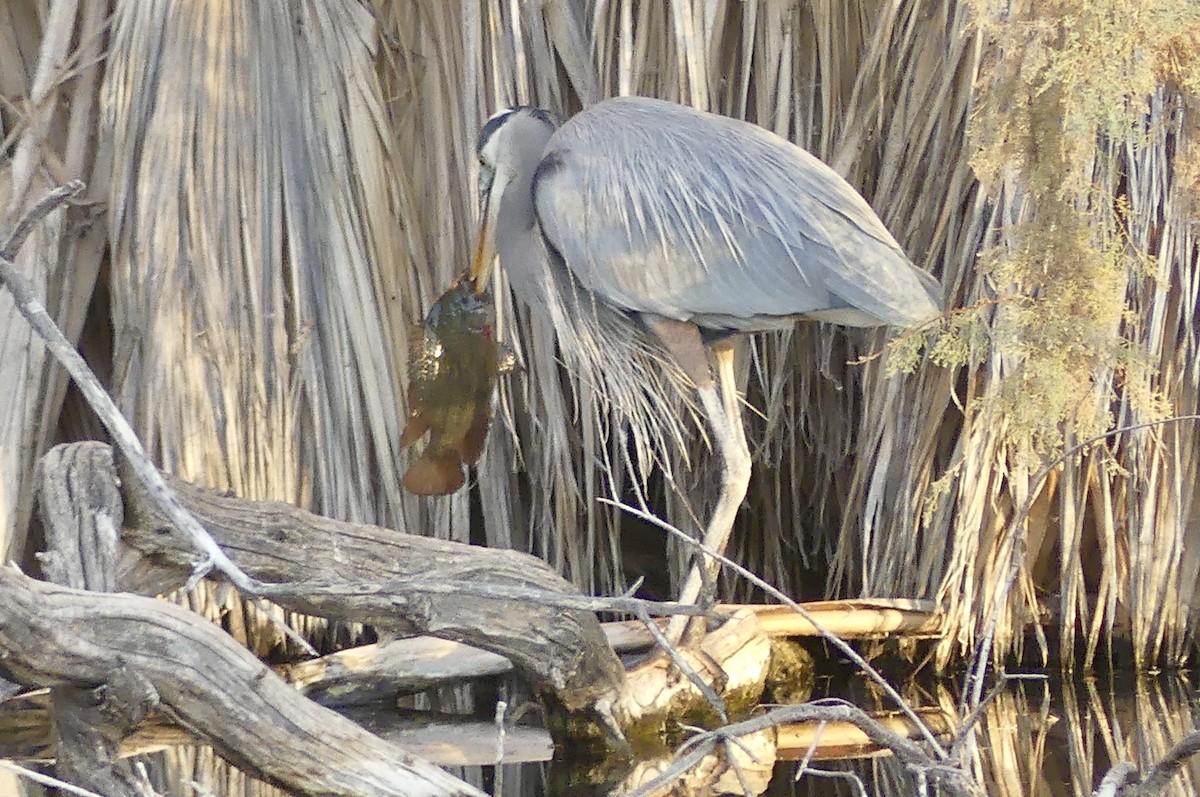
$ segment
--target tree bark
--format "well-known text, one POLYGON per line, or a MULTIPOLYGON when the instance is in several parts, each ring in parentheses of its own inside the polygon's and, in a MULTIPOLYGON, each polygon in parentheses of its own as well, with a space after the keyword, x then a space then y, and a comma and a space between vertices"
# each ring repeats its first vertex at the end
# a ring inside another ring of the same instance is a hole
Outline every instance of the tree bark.
MULTIPOLYGON (((284 503, 250 501, 220 494, 167 476, 168 483, 188 510, 247 574, 260 581, 297 586, 285 594, 271 592, 271 600, 288 608, 315 615, 365 623, 403 634, 427 634, 468 644, 506 657, 537 690, 549 690, 560 704, 572 712, 615 701, 624 693, 625 673, 593 612, 567 611, 522 600, 483 600, 471 595, 390 590, 387 584, 408 579, 429 579, 534 588, 574 596, 579 592, 541 560, 521 552, 484 548, 423 537, 374 526, 326 519, 284 503), (362 585, 351 595, 343 589, 322 592, 321 586, 362 585)), ((138 481, 123 478, 126 518, 123 542, 142 555, 143 561, 119 575, 124 589, 151 594, 178 587, 188 579, 196 553, 146 499, 138 481)))
POLYGON ((126 594, 100 594, 60 587, 31 579, 8 567, 0 570, 0 667, 8 677, 31 685, 92 687, 112 680, 114 668, 124 671, 152 688, 172 718, 237 766, 283 788, 314 795, 481 796, 481 792, 367 732, 349 720, 306 699, 222 631, 188 610, 165 602, 126 594))
MULTIPOLYGON (((60 445, 50 450, 39 462, 36 477, 35 500, 45 536, 47 552, 37 555, 45 576, 56 585, 110 593, 115 581, 118 540, 124 512, 109 447, 96 442, 74 445, 60 445)), ((111 673, 103 690, 70 685, 52 686, 52 732, 57 776, 64 781, 110 797, 139 797, 133 769, 118 757, 121 739, 138 724, 158 698, 137 675, 118 668, 111 673)))

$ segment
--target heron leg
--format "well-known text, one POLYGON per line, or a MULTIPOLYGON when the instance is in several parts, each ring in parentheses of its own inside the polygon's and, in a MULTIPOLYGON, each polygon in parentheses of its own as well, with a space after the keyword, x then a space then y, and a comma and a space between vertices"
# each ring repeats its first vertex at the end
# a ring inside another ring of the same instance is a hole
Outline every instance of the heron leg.
MULTIPOLYGON (((711 430, 721 466, 721 488, 718 501, 710 517, 703 539, 704 547, 723 555, 728 544, 736 516, 747 493, 751 472, 751 460, 736 390, 733 345, 714 347, 720 390, 710 378, 706 384, 698 384, 697 391, 711 430)), ((692 566, 678 599, 684 603, 695 603, 705 582, 714 584, 721 564, 705 554, 703 571, 699 565, 692 566)), ((688 627, 688 617, 675 616, 668 625, 667 638, 676 643, 682 639, 688 627)))

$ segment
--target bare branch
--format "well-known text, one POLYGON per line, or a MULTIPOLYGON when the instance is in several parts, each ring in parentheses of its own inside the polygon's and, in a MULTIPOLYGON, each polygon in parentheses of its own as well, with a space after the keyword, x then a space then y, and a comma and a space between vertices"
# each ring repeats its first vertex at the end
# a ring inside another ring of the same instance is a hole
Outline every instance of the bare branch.
POLYGON ((1138 771, 1136 765, 1126 760, 1115 764, 1107 771, 1094 793, 1094 797, 1119 797, 1128 793, 1127 787, 1138 783, 1138 771))
POLYGON ((13 260, 24 242, 36 225, 57 208, 84 189, 84 182, 75 180, 55 189, 36 203, 24 214, 0 248, 0 259, 13 260))
MULTIPOLYGON (((68 372, 92 408, 129 461, 133 471, 145 485, 152 500, 206 557, 194 569, 193 578, 201 577, 215 566, 240 589, 256 595, 263 585, 251 579, 231 561, 180 503, 148 456, 133 430, 84 359, 53 321, 29 284, 17 270, 12 260, 15 253, 0 255, 0 283, 12 292, 18 310, 43 340, 54 357, 68 372)), ((36 204, 15 227, 6 244, 19 245, 38 221, 84 187, 81 181, 75 181, 58 189, 36 204)))
POLYGON ((6 769, 20 776, 37 783, 46 786, 81 797, 105 797, 96 793, 73 785, 69 783, 22 766, 7 760, 0 759, 0 768, 6 769))
POLYGON ((232 763, 275 784, 306 793, 408 797, 463 795, 481 797, 482 793, 436 767, 371 734, 343 716, 307 700, 219 628, 193 612, 167 602, 126 594, 105 594, 58 587, 23 576, 13 568, 0 568, 0 658, 6 671, 33 685, 63 684, 90 685, 107 682, 115 665, 126 668, 151 686, 169 715, 232 763))
MULTIPOLYGON (((1136 781, 1137 771, 1132 764, 1117 764, 1105 778, 1106 782, 1111 775, 1116 780, 1122 776, 1113 774, 1123 766, 1129 767, 1124 776, 1124 787, 1115 792, 1118 797, 1152 797, 1164 793, 1169 782, 1183 767, 1191 757, 1200 751, 1200 731, 1194 731, 1176 743, 1160 761, 1153 766, 1148 774, 1139 781, 1136 781)), ((1102 794, 1098 788, 1097 797, 1102 794)))
MULTIPOLYGON (((269 598, 325 596, 355 596, 398 595, 417 593, 444 595, 464 595, 497 600, 512 600, 527 601, 552 608, 597 612, 610 612, 652 616, 701 615, 705 613, 704 607, 674 602, 664 602, 620 596, 614 597, 585 596, 526 586, 439 578, 414 577, 381 582, 335 583, 289 582, 278 584, 264 584, 262 595, 269 598)), ((410 599, 396 596, 395 602, 405 603, 410 599)))

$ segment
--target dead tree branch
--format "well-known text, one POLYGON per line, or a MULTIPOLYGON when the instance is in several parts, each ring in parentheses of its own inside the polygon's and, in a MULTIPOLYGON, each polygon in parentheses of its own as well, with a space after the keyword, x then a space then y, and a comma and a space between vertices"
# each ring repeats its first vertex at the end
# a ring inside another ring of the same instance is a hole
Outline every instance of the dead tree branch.
MULTIPOLYGON (((272 600, 288 608, 315 615, 365 623, 404 634, 428 634, 472 645, 506 657, 539 689, 549 690, 571 712, 616 699, 624 690, 624 671, 593 613, 583 609, 567 610, 529 600, 528 592, 488 601, 450 589, 438 589, 437 582, 473 583, 482 589, 512 587, 579 599, 577 590, 537 558, 516 551, 491 549, 411 535, 371 525, 334 521, 283 503, 249 501, 216 493, 167 476, 172 491, 224 549, 259 581, 289 585, 270 591, 272 600), (391 591, 387 584, 424 581, 427 590, 391 591)), ((151 595, 178 587, 191 572, 191 542, 175 531, 136 479, 124 479, 126 521, 123 542, 141 555, 140 561, 119 578, 123 588, 151 595)))
POLYGON ((179 503, 148 456, 133 430, 86 362, 54 322, 27 282, 11 262, 16 250, 38 221, 84 188, 83 182, 76 180, 56 190, 38 202, 15 226, 5 245, 5 252, 0 255, 0 283, 12 293, 18 310, 43 340, 53 356, 69 373, 85 398, 129 461, 133 473, 144 483, 147 496, 172 522, 205 557, 200 563, 191 565, 194 580, 200 578, 215 566, 241 590, 254 594, 260 585, 249 578, 230 560, 179 503))
POLYGON ((1096 797, 1154 797, 1164 793, 1170 782, 1192 756, 1200 752, 1200 731, 1195 731, 1185 736, 1171 748, 1163 758, 1155 764, 1145 776, 1140 778, 1137 766, 1130 762, 1119 762, 1113 765, 1103 778, 1095 793, 1096 797))
POLYGON ((32 685, 53 686, 65 683, 88 688, 111 681, 116 668, 146 681, 174 719, 237 766, 279 786, 299 792, 338 795, 468 795, 480 797, 482 793, 367 732, 345 718, 306 699, 215 626, 183 608, 161 601, 125 594, 101 594, 55 586, 29 578, 9 567, 0 569, 0 667, 14 679, 32 685))

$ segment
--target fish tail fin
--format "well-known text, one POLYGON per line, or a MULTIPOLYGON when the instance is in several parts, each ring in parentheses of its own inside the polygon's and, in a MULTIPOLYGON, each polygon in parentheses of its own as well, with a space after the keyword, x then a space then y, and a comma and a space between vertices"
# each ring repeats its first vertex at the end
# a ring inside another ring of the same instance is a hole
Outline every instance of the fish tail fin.
POLYGON ((403 485, 412 493, 422 495, 448 495, 458 490, 465 481, 459 452, 453 449, 443 449, 439 451, 427 450, 407 471, 403 478, 403 485))

